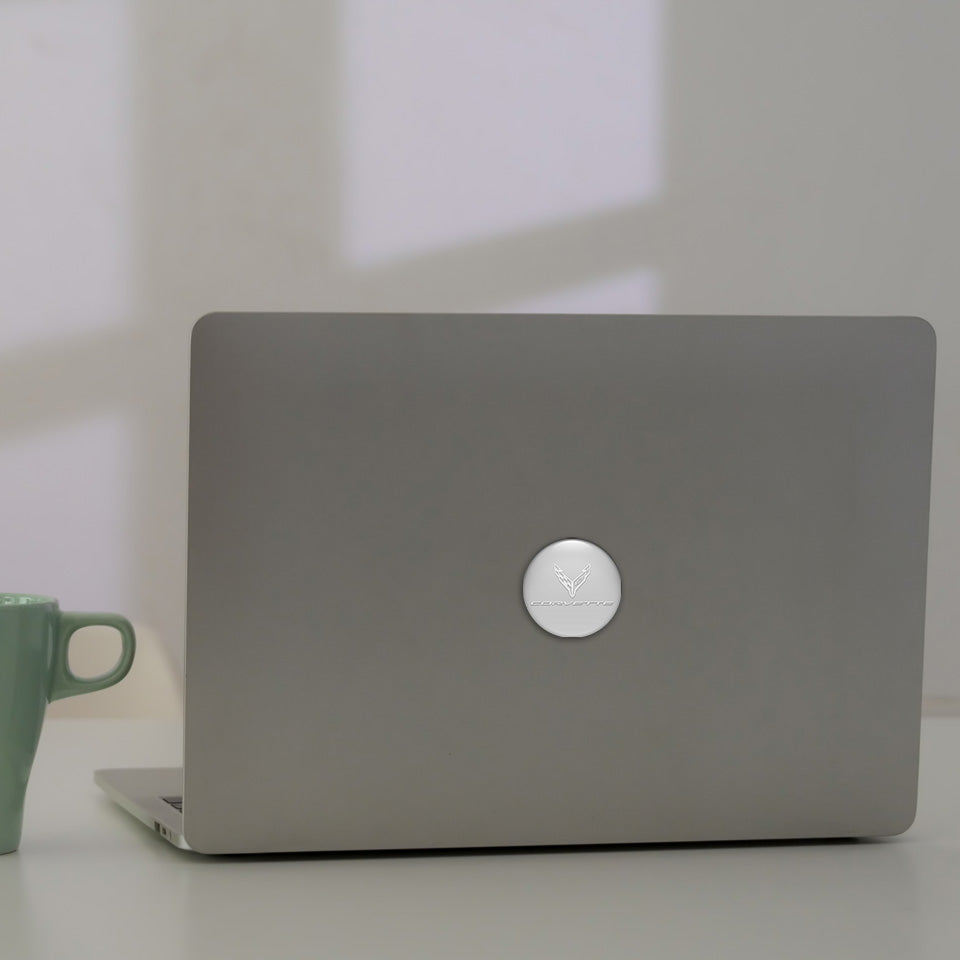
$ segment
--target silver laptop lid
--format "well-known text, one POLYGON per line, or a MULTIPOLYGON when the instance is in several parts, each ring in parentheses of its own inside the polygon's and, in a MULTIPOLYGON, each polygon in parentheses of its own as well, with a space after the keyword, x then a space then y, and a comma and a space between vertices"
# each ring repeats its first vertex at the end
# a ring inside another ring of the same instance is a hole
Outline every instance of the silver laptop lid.
POLYGON ((910 825, 916 798, 935 341, 927 323, 911 318, 219 314, 198 321, 192 343, 184 834, 193 848, 209 853, 450 846, 712 840, 890 834, 910 825))

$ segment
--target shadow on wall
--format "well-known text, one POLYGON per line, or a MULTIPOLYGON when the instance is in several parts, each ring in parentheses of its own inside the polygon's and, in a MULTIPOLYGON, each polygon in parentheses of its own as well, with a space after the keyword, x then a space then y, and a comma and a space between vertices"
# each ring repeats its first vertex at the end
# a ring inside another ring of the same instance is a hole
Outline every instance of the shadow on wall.
MULTIPOLYGON (((140 636, 158 635, 170 664, 181 662, 184 579, 188 335, 195 318, 212 309, 401 310, 653 310, 658 296, 649 219, 659 185, 660 1, 628 5, 600 23, 572 0, 556 5, 549 23, 536 4, 405 5, 402 12, 366 1, 301 8, 293 23, 251 3, 193 4, 102 0, 81 9, 62 3, 0 5, 0 50, 13 78, 4 100, 4 181, 17 184, 0 201, 5 272, 16 280, 3 291, 0 378, 2 463, 7 480, 3 540, 23 545, 0 560, 6 588, 55 593, 65 607, 121 609, 141 623, 140 636), (588 55, 570 58, 575 43, 588 55)), ((82 708, 67 702, 53 713, 82 708)))
MULTIPOLYGON (((0 318, 0 463, 5 491, 0 537, 17 547, 0 555, 3 589, 54 593, 68 609, 117 609, 156 633, 175 673, 183 660, 188 340, 192 321, 209 310, 514 310, 923 314, 940 328, 939 433, 960 414, 952 318, 960 284, 946 255, 960 210, 951 174, 960 162, 960 133, 937 119, 951 115, 958 70, 948 44, 960 26, 960 8, 933 3, 856 5, 642 0, 595 9, 571 0, 544 5, 534 0, 386 5, 366 0, 300 6, 282 18, 253 0, 39 2, 0 2, 0 318)), ((947 576, 960 534, 956 507, 941 500, 931 564, 930 693, 960 693, 960 659, 947 647, 947 626, 959 614, 947 576)), ((939 488, 960 487, 960 454, 940 443, 939 488)))

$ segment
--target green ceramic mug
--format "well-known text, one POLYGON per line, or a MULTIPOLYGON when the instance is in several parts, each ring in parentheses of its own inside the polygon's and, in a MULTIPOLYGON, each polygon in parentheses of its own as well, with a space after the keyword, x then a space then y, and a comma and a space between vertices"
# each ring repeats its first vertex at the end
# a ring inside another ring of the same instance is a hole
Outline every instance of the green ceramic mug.
POLYGON ((26 788, 38 741, 47 703, 54 700, 102 689, 121 681, 129 671, 135 654, 135 636, 131 624, 123 616, 107 613, 62 613, 55 598, 17 594, 0 594, 0 854, 12 852, 19 847, 26 788), (86 626, 108 626, 118 630, 123 644, 120 659, 112 670, 93 678, 78 678, 70 670, 68 659, 69 640, 75 631, 86 626))

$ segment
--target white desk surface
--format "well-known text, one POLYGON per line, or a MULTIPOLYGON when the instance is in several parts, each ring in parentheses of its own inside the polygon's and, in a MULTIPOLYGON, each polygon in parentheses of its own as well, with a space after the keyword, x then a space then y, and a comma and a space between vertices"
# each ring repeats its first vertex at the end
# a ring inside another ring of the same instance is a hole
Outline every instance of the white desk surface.
POLYGON ((31 780, 21 850, 0 858, 0 959, 23 960, 230 958, 333 960, 519 958, 738 958, 846 958, 960 958, 960 719, 925 719, 918 820, 908 833, 889 842, 671 847, 480 854, 210 858, 179 852, 106 800, 91 781, 94 767, 176 763, 180 756, 179 727, 163 721, 47 720, 31 780))

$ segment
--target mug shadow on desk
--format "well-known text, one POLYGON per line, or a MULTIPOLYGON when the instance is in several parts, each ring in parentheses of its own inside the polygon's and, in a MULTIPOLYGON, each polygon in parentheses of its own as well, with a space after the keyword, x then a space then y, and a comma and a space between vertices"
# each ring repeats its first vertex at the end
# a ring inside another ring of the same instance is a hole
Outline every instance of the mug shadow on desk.
POLYGON ((37 918, 38 911, 31 904, 21 863, 19 858, 7 858, 0 861, 0 906, 3 912, 2 937, 4 956, 15 957, 33 957, 37 954, 38 929, 40 922, 37 918))

